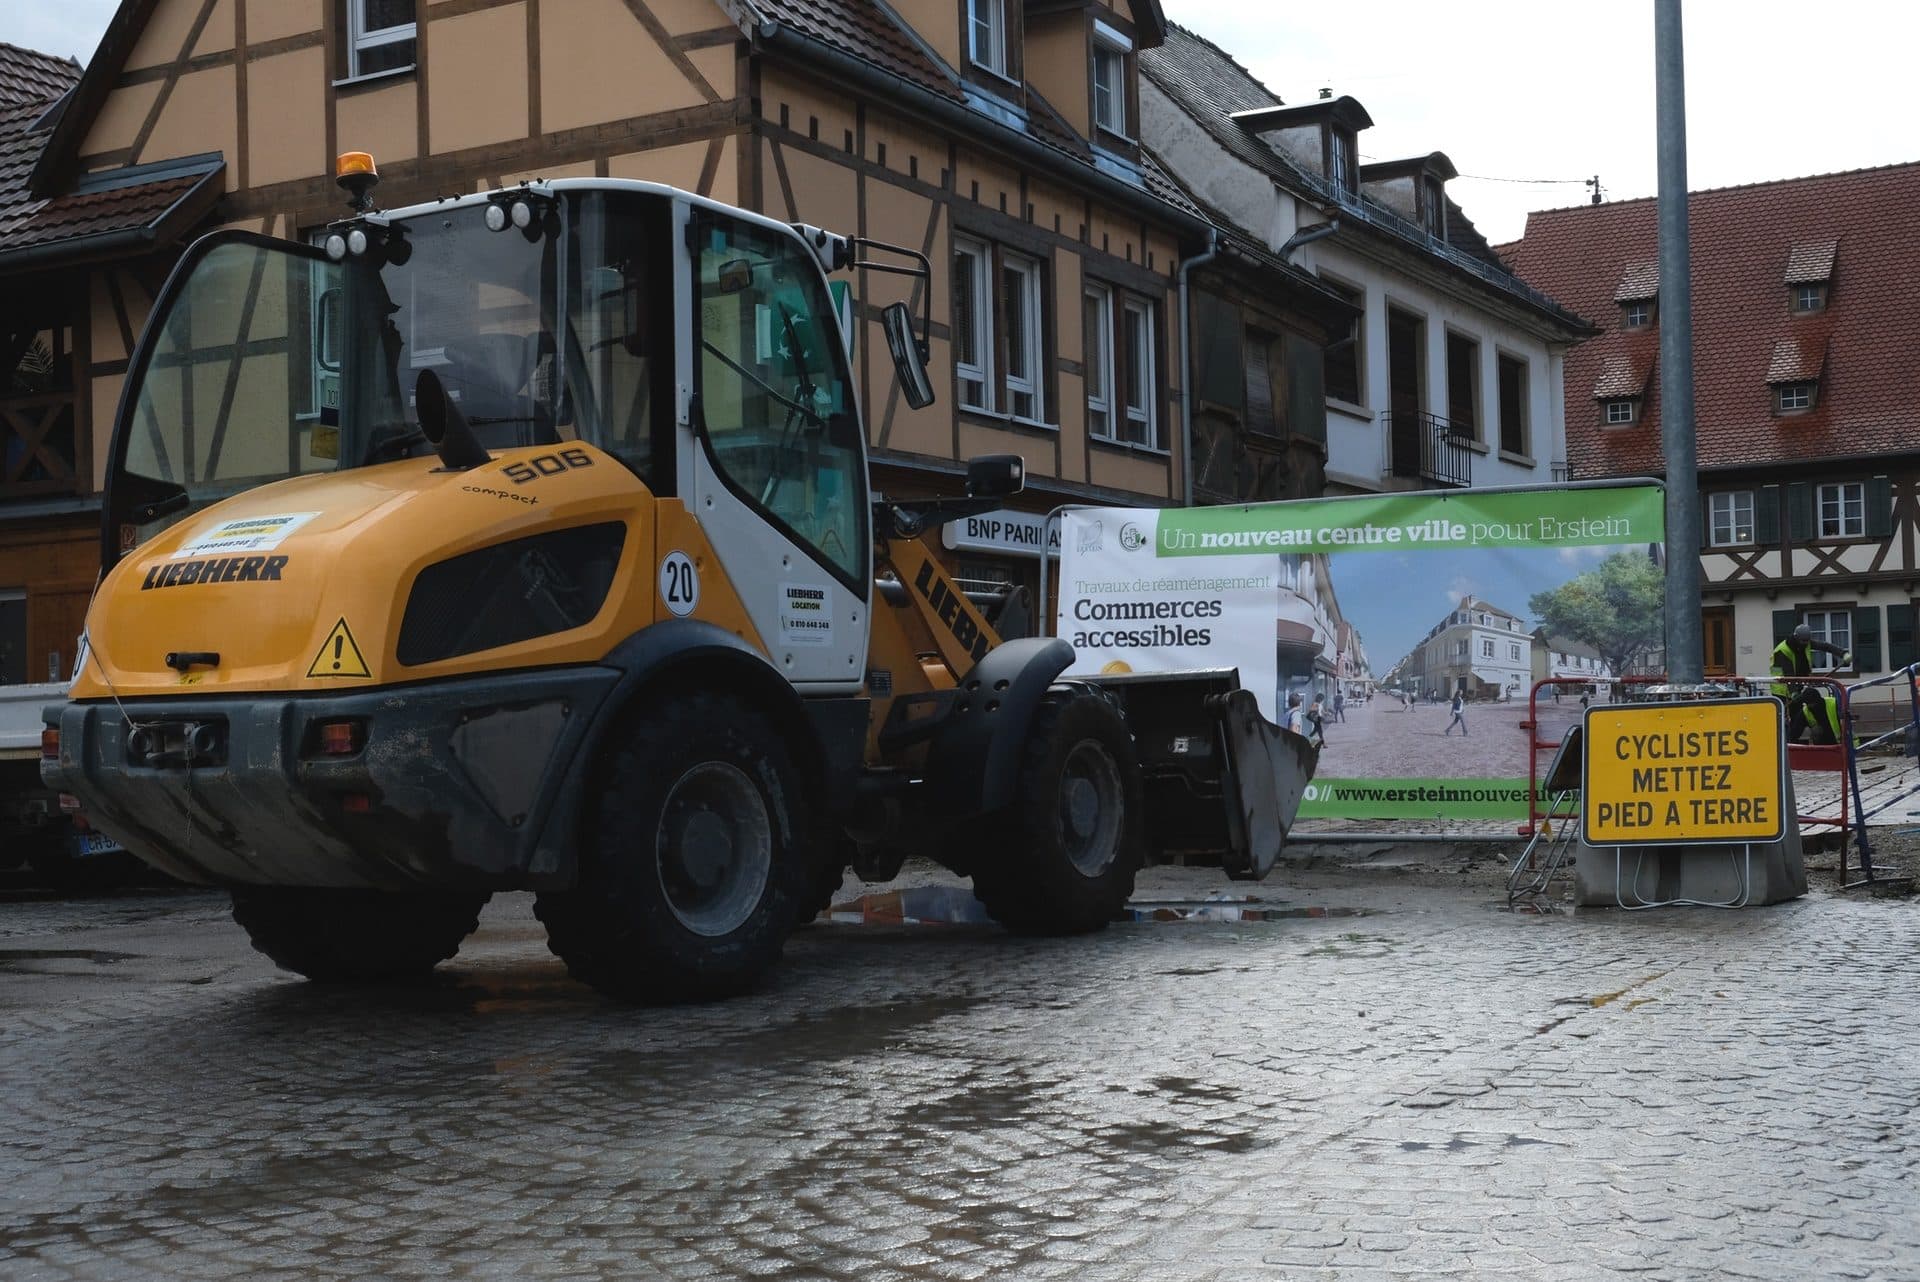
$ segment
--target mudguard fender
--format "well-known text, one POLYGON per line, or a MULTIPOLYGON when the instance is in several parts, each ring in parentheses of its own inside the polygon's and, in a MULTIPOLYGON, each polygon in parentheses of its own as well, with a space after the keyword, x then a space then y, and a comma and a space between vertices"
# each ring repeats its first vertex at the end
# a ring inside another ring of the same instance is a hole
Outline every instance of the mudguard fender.
POLYGON ((941 815, 971 815, 1001 810, 1014 800, 1023 748, 1039 703, 1056 678, 1074 661, 1074 649, 1061 638, 1022 638, 1005 642, 988 652, 961 681, 947 719, 928 747, 926 786, 932 806, 941 815))

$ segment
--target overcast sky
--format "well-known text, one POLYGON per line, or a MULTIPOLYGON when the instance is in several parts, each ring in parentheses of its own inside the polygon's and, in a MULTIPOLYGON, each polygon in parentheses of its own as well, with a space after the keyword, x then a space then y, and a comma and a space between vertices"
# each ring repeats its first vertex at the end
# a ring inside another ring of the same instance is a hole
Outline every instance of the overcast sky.
MULTIPOLYGON (((1481 0, 1449 5, 1427 0, 1361 0, 1345 4, 1280 4, 1273 0, 1162 0, 1170 17, 1222 45, 1289 104, 1310 101, 1323 85, 1361 100, 1376 124, 1360 138, 1363 157, 1384 161, 1444 150, 1462 174, 1449 189, 1490 241, 1517 238, 1527 210, 1583 203, 1589 196, 1581 180, 1597 174, 1609 199, 1656 195, 1652 0, 1569 4, 1546 0, 1481 0), (1488 180, 1564 180, 1556 184, 1488 180)), ((1690 186, 1695 189, 1920 159, 1911 89, 1920 7, 1884 0, 1693 0, 1685 6, 1690 186)), ((0 0, 0 39, 87 61, 115 6, 112 0, 0 0)))

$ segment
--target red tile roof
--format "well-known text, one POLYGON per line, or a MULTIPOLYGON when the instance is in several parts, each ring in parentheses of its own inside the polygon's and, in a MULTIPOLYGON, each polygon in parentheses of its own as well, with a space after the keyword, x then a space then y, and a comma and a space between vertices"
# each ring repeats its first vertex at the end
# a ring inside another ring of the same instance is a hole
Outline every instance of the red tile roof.
POLYGON ((869 0, 746 0, 746 8, 760 21, 773 21, 856 57, 920 87, 957 101, 964 101, 964 94, 956 77, 917 43, 890 14, 869 0))
MULTIPOLYGON (((1920 235, 1914 234, 1920 201, 1920 162, 1699 192, 1689 198, 1695 400, 1699 466, 1708 469, 1920 452, 1920 362, 1913 357, 1920 304, 1920 235), (1826 310, 1793 315, 1783 269, 1798 248, 1834 242, 1837 254, 1826 310), (1775 417, 1768 382, 1817 376, 1821 384, 1813 410, 1775 417)), ((1578 478, 1657 474, 1663 471, 1657 377, 1648 383, 1640 423, 1628 428, 1604 428, 1592 399, 1608 368, 1639 368, 1638 352, 1656 377, 1658 329, 1622 334, 1615 296, 1628 267, 1658 261, 1657 203, 1649 198, 1531 213, 1522 239, 1499 249, 1522 277, 1582 314, 1605 321, 1606 332, 1568 352, 1565 386, 1569 462, 1578 478)))

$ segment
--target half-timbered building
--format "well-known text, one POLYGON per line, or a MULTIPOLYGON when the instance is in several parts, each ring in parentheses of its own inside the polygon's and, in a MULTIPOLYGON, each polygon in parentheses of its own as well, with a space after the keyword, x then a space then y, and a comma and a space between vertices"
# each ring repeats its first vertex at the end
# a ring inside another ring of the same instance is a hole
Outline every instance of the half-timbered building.
MULTIPOLYGON (((97 488, 121 376, 165 271, 191 234, 217 226, 246 226, 284 237, 308 237, 345 210, 332 178, 336 153, 362 149, 377 158, 386 207, 530 179, 594 175, 662 181, 779 217, 903 243, 933 260, 929 285, 867 273, 851 279, 855 375, 863 381, 879 485, 895 495, 954 490, 967 456, 1005 451, 1026 457, 1033 511, 1073 500, 1166 505, 1185 494, 1177 281, 1181 264, 1208 244, 1208 224, 1139 145, 1138 55, 1165 36, 1158 0, 894 0, 124 0, 83 76, 54 70, 1 179, 38 233, 21 241, 0 227, 0 292, 46 305, 8 320, 8 334, 56 332, 71 404, 50 432, 17 405, 6 413, 10 460, 24 447, 42 463, 9 467, 0 487, 0 590, 24 580, 53 544, 90 549, 97 488), (890 301, 919 302, 929 288, 936 406, 916 412, 895 392, 877 314, 890 301), (9 543, 31 512, 65 521, 9 543)), ((980 576, 1033 579, 1035 552, 990 548, 950 553, 980 576)), ((71 635, 78 613, 47 625, 46 637, 71 635)))
MULTIPOLYGON (((1920 329, 1913 304, 1920 263, 1914 210, 1920 205, 1920 163, 1695 192, 1689 198, 1694 373, 1701 505, 1705 664, 1708 675, 1765 673, 1774 643, 1799 623, 1855 656, 1851 670, 1816 652, 1816 667, 1847 678, 1883 673, 1915 661, 1915 606, 1920 593, 1920 366, 1912 357, 1920 329)), ((1656 202, 1648 198, 1532 213, 1523 238, 1501 250, 1521 275, 1605 326, 1604 334, 1569 355, 1564 389, 1570 464, 1579 480, 1664 474, 1659 385, 1659 262, 1656 202)))

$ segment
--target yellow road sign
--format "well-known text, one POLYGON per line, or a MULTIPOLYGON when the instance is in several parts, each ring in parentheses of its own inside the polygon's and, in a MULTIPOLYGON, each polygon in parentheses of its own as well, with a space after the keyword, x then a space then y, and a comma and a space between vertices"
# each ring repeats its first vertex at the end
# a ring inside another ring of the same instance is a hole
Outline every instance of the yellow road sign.
POLYGON ((1784 704, 1771 697, 1701 702, 1591 706, 1585 718, 1582 794, 1582 837, 1594 846, 1768 842, 1780 839, 1790 817, 1784 813, 1784 704))
POLYGON ((333 628, 315 657, 306 674, 309 679, 330 678, 371 678, 371 673, 343 616, 333 628))

